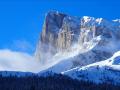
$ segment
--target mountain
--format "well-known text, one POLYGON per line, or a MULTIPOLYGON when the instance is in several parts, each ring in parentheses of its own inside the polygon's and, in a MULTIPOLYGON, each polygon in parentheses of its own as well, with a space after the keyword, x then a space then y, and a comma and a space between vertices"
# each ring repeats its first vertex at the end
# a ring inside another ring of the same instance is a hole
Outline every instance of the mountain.
POLYGON ((90 64, 107 59, 111 57, 114 53, 120 50, 120 45, 119 47, 120 41, 120 24, 119 19, 114 20, 110 21, 106 20, 102 18, 97 18, 86 16, 80 17, 76 17, 70 16, 66 14, 60 13, 56 11, 50 11, 46 15, 43 27, 37 46, 35 54, 35 58, 41 63, 41 66, 48 68, 59 62, 63 60, 71 60, 67 62, 65 62, 69 64, 70 65, 66 65, 68 70, 69 69, 79 66, 82 66, 90 64))
POLYGON ((75 79, 97 83, 108 83, 120 84, 120 45, 120 20, 118 19, 109 21, 105 19, 101 18, 96 18, 87 16, 79 17, 75 17, 65 14, 54 11, 51 11, 47 13, 47 14, 44 22, 43 29, 40 36, 39 42, 38 42, 35 54, 36 59, 41 62, 41 71, 38 75, 44 76, 48 76, 51 74, 55 73, 59 74, 66 75, 74 79, 75 79))

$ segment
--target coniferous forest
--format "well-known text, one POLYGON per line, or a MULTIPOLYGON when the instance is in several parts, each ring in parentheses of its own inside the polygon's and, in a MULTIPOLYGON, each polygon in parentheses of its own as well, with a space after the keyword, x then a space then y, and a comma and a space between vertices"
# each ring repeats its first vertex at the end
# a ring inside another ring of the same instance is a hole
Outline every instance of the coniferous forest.
POLYGON ((42 77, 36 76, 20 77, 14 76, 4 77, 0 76, 0 90, 120 90, 120 86, 115 85, 111 84, 105 84, 107 83, 101 84, 95 84, 91 82, 87 81, 88 82, 82 81, 74 80, 66 76, 56 74, 52 76, 42 77))

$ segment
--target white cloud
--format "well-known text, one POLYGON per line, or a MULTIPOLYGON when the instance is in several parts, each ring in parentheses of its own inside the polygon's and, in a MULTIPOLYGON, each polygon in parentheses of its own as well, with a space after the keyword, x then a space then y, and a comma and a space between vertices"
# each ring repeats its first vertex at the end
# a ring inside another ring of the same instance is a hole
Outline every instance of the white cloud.
POLYGON ((29 55, 29 54, 21 52, 12 51, 8 49, 2 49, 4 50, 0 50, 0 71, 22 71, 27 72, 25 71, 30 72, 39 72, 40 66, 39 62, 34 59, 34 57, 29 55))

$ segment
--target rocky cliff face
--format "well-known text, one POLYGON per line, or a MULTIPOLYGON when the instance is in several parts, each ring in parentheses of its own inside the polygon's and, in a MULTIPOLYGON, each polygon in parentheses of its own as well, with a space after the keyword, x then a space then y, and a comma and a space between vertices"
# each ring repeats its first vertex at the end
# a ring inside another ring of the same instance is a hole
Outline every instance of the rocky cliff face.
POLYGON ((112 21, 108 21, 104 19, 100 18, 96 18, 85 16, 80 18, 76 17, 69 16, 65 14, 53 11, 47 14, 44 22, 43 29, 41 33, 39 41, 37 45, 35 56, 37 60, 38 60, 42 63, 45 64, 51 61, 51 58, 53 58, 61 52, 62 53, 73 52, 78 51, 78 53, 73 57, 72 55, 73 63, 73 67, 79 65, 84 65, 99 61, 99 60, 103 60, 108 58, 112 56, 113 53, 119 50, 120 50, 119 41, 120 43, 120 23, 116 20, 112 21))

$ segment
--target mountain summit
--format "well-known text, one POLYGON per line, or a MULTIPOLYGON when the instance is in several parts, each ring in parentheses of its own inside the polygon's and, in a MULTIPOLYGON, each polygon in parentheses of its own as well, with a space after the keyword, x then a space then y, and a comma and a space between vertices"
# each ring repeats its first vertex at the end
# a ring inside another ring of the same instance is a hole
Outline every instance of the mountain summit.
POLYGON ((77 66, 81 66, 90 64, 95 62, 104 60, 110 58, 115 52, 120 50, 120 45, 119 47, 120 41, 120 23, 118 22, 118 18, 117 20, 109 21, 102 18, 97 18, 86 16, 80 17, 76 17, 70 16, 66 14, 60 13, 56 11, 49 11, 46 16, 43 27, 37 46, 35 54, 36 59, 41 62, 42 65, 45 65, 50 63, 64 60, 68 60, 71 61, 71 64, 69 68, 73 68, 77 66))

